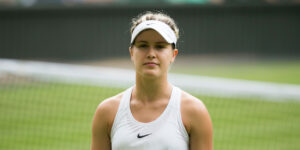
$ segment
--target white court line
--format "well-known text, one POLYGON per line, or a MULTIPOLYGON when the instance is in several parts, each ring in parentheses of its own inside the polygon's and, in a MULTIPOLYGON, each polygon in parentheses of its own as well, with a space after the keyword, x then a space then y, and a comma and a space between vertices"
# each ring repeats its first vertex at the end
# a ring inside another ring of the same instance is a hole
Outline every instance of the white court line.
MULTIPOLYGON (((34 61, 26 61, 10 59, 0 59, 0 77, 6 74, 10 74, 35 78, 40 80, 83 84, 114 87, 123 88, 127 88, 131 86, 135 83, 135 74, 134 70, 119 69, 103 67, 96 67, 80 65, 74 65, 58 63, 54 63, 34 61)), ((226 97, 233 98, 262 99, 274 101, 284 101, 291 100, 300 101, 300 85, 284 84, 273 83, 242 80, 219 78, 200 76, 170 73, 168 78, 171 83, 189 92, 210 96, 226 97)))

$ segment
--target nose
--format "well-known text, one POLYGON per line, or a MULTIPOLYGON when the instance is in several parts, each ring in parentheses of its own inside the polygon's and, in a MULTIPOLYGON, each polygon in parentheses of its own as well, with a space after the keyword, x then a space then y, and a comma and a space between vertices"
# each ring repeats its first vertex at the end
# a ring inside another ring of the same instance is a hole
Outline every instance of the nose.
POLYGON ((152 59, 156 58, 155 49, 152 47, 150 47, 148 53, 147 52, 147 57, 148 59, 152 59))

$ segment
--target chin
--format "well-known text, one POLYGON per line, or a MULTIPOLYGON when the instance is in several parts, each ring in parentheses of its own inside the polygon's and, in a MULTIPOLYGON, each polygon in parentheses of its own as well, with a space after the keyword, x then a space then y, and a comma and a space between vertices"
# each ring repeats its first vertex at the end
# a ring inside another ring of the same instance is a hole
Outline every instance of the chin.
POLYGON ((144 71, 142 74, 142 76, 149 78, 155 78, 160 77, 160 75, 157 71, 151 70, 146 70, 148 71, 144 71))

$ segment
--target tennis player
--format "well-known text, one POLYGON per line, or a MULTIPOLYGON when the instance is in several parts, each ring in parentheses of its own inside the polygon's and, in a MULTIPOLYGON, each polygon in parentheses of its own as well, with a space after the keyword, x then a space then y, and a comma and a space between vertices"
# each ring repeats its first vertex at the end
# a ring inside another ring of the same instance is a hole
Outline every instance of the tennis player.
POLYGON ((147 12, 133 19, 131 31, 131 45, 129 48, 131 59, 134 64, 136 71, 136 84, 125 91, 113 97, 104 100, 98 107, 95 113, 92 128, 92 140, 91 149, 94 150, 213 150, 213 132, 211 120, 208 112, 205 106, 200 100, 168 82, 167 77, 168 73, 168 69, 175 59, 178 53, 176 47, 176 43, 179 36, 179 31, 173 19, 162 13, 147 12))

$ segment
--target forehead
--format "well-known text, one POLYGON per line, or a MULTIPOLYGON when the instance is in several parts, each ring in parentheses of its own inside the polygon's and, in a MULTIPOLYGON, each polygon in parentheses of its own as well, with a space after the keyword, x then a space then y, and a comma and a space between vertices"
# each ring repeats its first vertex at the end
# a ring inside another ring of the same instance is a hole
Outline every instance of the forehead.
POLYGON ((162 43, 163 42, 167 43, 167 41, 156 31, 152 29, 148 29, 143 31, 136 37, 135 42, 145 41, 148 42, 152 43, 150 42, 156 42, 154 43, 158 42, 162 43))

